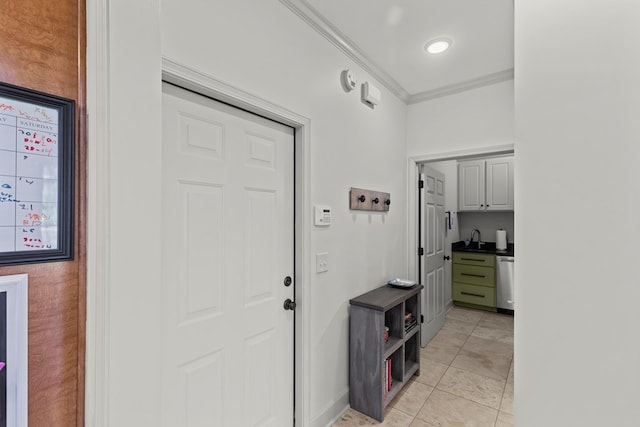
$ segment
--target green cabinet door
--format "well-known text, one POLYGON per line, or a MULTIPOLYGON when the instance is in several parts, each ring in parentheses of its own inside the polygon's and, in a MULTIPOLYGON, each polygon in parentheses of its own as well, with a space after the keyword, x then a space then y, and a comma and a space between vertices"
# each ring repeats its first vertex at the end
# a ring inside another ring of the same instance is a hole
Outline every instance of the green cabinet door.
POLYGON ((453 281, 458 282, 491 287, 495 287, 495 269, 492 267, 484 267, 472 265, 460 264, 454 264, 453 273, 453 281))

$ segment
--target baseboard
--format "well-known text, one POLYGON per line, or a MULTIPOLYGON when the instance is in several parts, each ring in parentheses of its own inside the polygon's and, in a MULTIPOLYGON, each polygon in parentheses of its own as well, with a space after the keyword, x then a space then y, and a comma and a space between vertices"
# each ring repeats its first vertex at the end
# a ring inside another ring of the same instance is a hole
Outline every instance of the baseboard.
POLYGON ((451 310, 454 306, 453 300, 449 300, 445 306, 445 311, 447 312, 451 310))
POLYGON ((339 414, 326 425, 326 427, 331 427, 343 417, 350 408, 350 405, 347 405, 339 414))
POLYGON ((339 397, 325 407, 320 414, 311 421, 310 427, 330 427, 342 417, 349 408, 349 392, 348 390, 339 397))

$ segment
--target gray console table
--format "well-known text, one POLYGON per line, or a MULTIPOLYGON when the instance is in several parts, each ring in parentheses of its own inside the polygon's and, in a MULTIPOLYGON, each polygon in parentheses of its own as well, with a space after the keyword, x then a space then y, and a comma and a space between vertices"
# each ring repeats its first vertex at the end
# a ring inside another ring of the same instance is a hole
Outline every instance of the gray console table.
POLYGON ((350 320, 350 393, 350 407, 380 421, 384 420, 385 407, 397 394, 413 375, 419 375, 420 361, 420 322, 421 318, 420 295, 423 286, 419 284, 407 289, 384 286, 373 290, 350 300, 351 307, 350 320), (385 339, 385 325, 388 329, 388 339, 385 339), (391 382, 387 370, 390 364, 391 382))

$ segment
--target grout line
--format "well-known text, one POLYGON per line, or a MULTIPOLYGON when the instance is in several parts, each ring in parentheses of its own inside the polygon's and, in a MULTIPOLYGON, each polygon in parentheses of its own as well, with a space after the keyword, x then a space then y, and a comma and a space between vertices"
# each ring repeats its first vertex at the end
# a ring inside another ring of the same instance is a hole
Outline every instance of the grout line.
POLYGON ((468 399, 445 390, 439 389, 437 390, 441 392, 445 393, 451 396, 453 396, 459 399, 462 399, 468 402, 482 406, 485 408, 499 412, 500 412, 500 410, 478 402, 468 399))

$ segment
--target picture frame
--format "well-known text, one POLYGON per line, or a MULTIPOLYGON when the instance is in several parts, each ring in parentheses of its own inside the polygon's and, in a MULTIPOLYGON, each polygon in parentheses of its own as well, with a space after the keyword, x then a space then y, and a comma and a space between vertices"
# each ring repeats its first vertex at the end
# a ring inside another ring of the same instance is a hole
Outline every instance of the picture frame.
POLYGON ((75 101, 58 96, 0 82, 0 266, 7 265, 72 260, 74 253, 74 219, 75 101))

